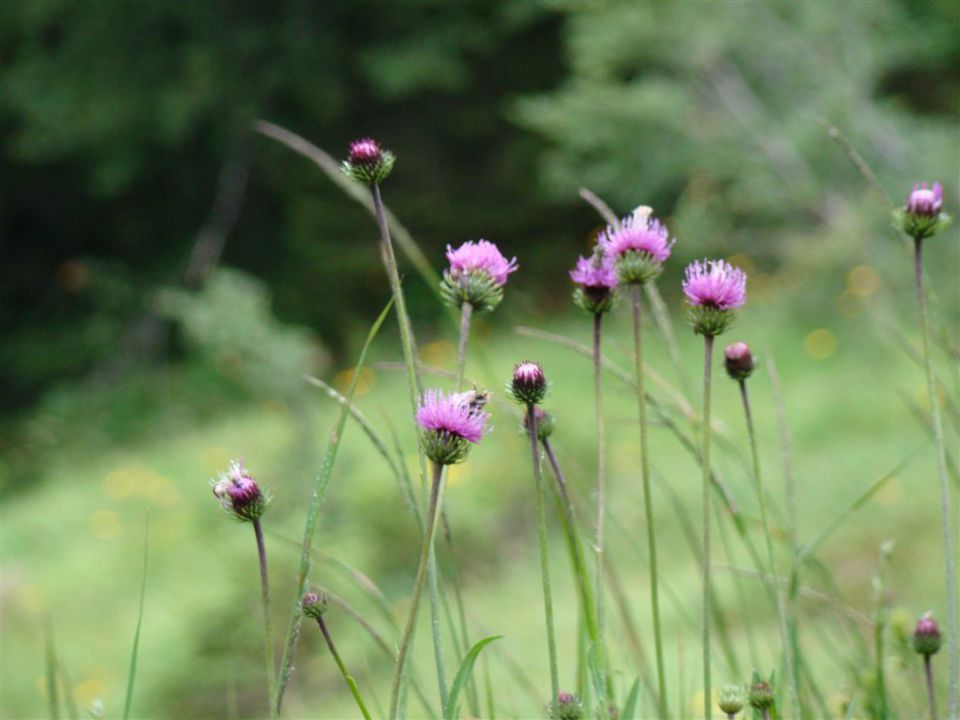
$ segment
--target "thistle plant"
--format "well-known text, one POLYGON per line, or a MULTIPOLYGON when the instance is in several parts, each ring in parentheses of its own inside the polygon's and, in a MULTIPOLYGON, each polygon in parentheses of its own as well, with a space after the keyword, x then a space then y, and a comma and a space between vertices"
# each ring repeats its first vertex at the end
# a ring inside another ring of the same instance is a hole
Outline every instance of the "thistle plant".
POLYGON ((723 713, 727 716, 728 720, 733 720, 738 713, 743 709, 746 700, 743 688, 739 685, 735 684, 728 684, 720 687, 718 702, 718 706, 723 713))
POLYGON ((928 312, 923 273, 922 256, 923 241, 948 227, 952 218, 942 210, 942 186, 938 181, 929 189, 926 183, 915 185, 904 207, 894 211, 894 224, 914 241, 914 271, 918 305, 925 376, 936 451, 940 495, 942 532, 944 546, 947 618, 947 642, 949 661, 949 718, 957 719, 960 706, 960 631, 958 627, 958 611, 957 584, 954 550, 953 516, 951 512, 946 449, 940 406, 931 358, 928 312))
POLYGON ((937 621, 933 618, 932 614, 928 612, 919 619, 916 625, 912 640, 914 650, 923 657, 926 686, 931 720, 936 720, 936 702, 931 659, 940 650, 942 643, 942 636, 937 621))
POLYGON ((774 682, 774 676, 772 672, 769 680, 765 680, 754 670, 752 681, 747 694, 748 701, 752 708, 765 720, 769 720, 773 708, 775 703, 774 682))
POLYGON ((703 593, 702 638, 704 693, 704 713, 707 720, 712 717, 710 648, 711 584, 710 526, 710 476, 711 382, 714 338, 733 324, 736 310, 746 302, 746 274, 722 260, 696 261, 686 268, 682 289, 687 299, 691 324, 695 333, 704 336, 704 367, 701 465, 702 469, 702 581, 703 593))
POLYGON ((547 705, 547 717, 551 720, 582 720, 584 717, 584 709, 583 704, 577 696, 571 693, 561 692, 555 697, 555 702, 547 705))
POLYGON ((536 407, 545 397, 547 390, 547 380, 539 363, 526 361, 517 364, 511 380, 507 385, 507 390, 518 403, 525 407, 526 413, 525 425, 529 435, 537 504, 540 560, 544 607, 547 634, 551 687, 552 717, 559 717, 559 686, 558 667, 548 553, 545 502, 545 496, 538 443, 538 435, 536 407))
POLYGON ((309 592, 302 597, 301 604, 303 615, 316 620, 326 643, 335 662, 350 690, 365 720, 371 720, 371 716, 360 693, 355 679, 351 676, 334 643, 324 618, 327 608, 327 600, 325 595, 309 592))
POLYGON ((420 430, 420 447, 433 464, 433 471, 429 497, 427 519, 411 604, 399 647, 392 685, 389 717, 393 720, 399 718, 400 692, 415 628, 421 598, 433 550, 436 527, 442 501, 444 466, 465 462, 471 447, 482 439, 489 416, 484 410, 487 400, 486 394, 474 391, 447 395, 433 389, 424 394, 415 417, 420 430))
MULTIPOLYGON (((649 558, 650 580, 650 600, 653 618, 658 687, 658 711, 663 718, 669 716, 659 602, 659 587, 656 533, 651 488, 646 402, 644 382, 642 321, 643 317, 642 288, 657 277, 670 254, 675 240, 670 240, 668 229, 657 220, 651 218, 652 209, 641 207, 616 226, 608 226, 597 241, 603 253, 612 260, 620 283, 630 287, 633 315, 633 325, 640 442, 641 469, 649 558)), ((601 633, 603 633, 603 531, 602 518, 606 509, 598 498, 597 552, 598 558, 597 602, 601 633)))
POLYGON ((233 460, 226 471, 215 480, 211 481, 213 494, 219 501, 224 511, 241 521, 250 522, 253 526, 258 553, 262 604, 265 628, 265 658, 268 686, 268 704, 272 717, 276 716, 273 699, 276 684, 273 641, 273 630, 271 617, 267 559, 263 532, 260 520, 272 498, 262 491, 241 460, 233 460))

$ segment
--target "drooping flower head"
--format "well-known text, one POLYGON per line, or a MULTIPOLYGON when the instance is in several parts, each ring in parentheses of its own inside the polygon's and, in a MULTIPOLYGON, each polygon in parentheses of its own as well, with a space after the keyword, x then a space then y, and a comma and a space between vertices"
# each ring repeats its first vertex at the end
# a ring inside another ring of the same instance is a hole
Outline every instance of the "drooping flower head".
MULTIPOLYGON (((542 442, 551 436, 555 427, 555 419, 552 413, 547 412, 539 407, 534 407, 534 417, 538 440, 542 442)), ((529 414, 525 413, 523 417, 522 426, 523 431, 529 434, 530 429, 529 424, 529 414)))
POLYGON ((936 182, 929 188, 927 182, 915 184, 912 191, 909 195, 905 206, 894 211, 894 224, 906 234, 918 241, 933 235, 949 226, 952 219, 949 215, 942 211, 943 203, 943 189, 941 183, 936 182))
POLYGON ((440 465, 457 464, 466 459, 471 443, 477 444, 483 436, 489 415, 484 410, 488 397, 486 393, 477 390, 460 393, 445 394, 438 390, 429 390, 424 395, 417 410, 416 419, 421 429, 420 440, 425 453, 432 461, 440 465))
POLYGON ((574 294, 574 300, 577 305, 586 311, 596 315, 606 312, 612 308, 615 298, 615 293, 619 280, 612 256, 606 252, 602 244, 597 244, 591 257, 578 257, 575 269, 570 272, 570 277, 577 285, 574 294))
POLYGON ((392 152, 382 149, 379 143, 371 138, 362 138, 351 143, 349 147, 348 158, 342 165, 343 172, 358 181, 370 185, 382 182, 390 173, 396 160, 392 152))
POLYGON ((305 593, 301 600, 301 609, 304 615, 318 620, 326 611, 327 607, 327 598, 325 594, 319 594, 311 591, 305 593))
POLYGON ((919 654, 926 656, 930 656, 937 653, 940 649, 942 642, 942 638, 937 621, 933 618, 931 613, 926 613, 918 620, 913 637, 913 644, 915 651, 919 654))
POLYGON ((508 275, 518 269, 516 257, 508 261, 494 243, 482 239, 478 241, 469 241, 454 249, 448 244, 446 255, 450 267, 445 271, 441 285, 441 291, 447 302, 459 308, 465 303, 470 303, 475 311, 488 311, 496 307, 503 299, 503 288, 507 281, 508 275))
POLYGON ((529 361, 524 361, 515 366, 513 376, 507 387, 508 392, 520 403, 529 407, 539 404, 546 394, 547 390, 547 382, 540 363, 529 361))
POLYGON ((719 691, 718 704, 721 711, 732 717, 741 711, 745 703, 745 696, 743 688, 739 685, 735 684, 728 684, 721 687, 719 691))
POLYGON ((270 497, 263 493, 249 472, 240 460, 232 460, 226 472, 220 474, 216 480, 211 481, 214 496, 218 499, 225 511, 241 520, 250 521, 256 520, 262 515, 270 501, 270 497))
POLYGON ((598 242, 612 259, 621 282, 644 284, 659 275, 662 269, 662 264, 669 258, 675 240, 670 239, 668 229, 658 220, 652 218, 652 209, 642 205, 631 215, 623 219, 618 227, 609 226, 599 235, 598 242))
POLYGON ((722 260, 695 261, 687 266, 682 286, 690 308, 690 319, 695 331, 699 334, 712 337, 720 334, 730 326, 735 318, 734 311, 746 302, 746 274, 740 269, 722 260))
POLYGON ((581 720, 584 716, 584 708, 582 703, 576 695, 566 692, 558 692, 556 705, 557 709, 555 716, 553 709, 553 703, 547 703, 547 713, 550 720, 581 720))
POLYGON ((755 368, 755 361, 748 345, 743 342, 738 342, 730 345, 725 349, 724 358, 724 362, 726 370, 731 379, 739 381, 747 379, 753 372, 755 368))

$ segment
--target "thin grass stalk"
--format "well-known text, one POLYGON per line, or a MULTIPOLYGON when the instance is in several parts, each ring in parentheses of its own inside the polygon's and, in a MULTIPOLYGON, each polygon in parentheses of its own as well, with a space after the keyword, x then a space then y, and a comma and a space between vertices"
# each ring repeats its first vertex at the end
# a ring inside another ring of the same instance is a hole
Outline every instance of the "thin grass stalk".
MULTIPOLYGON (((658 713, 663 718, 669 717, 659 600, 659 585, 657 552, 649 462, 648 433, 644 384, 641 285, 633 284, 631 288, 637 392, 640 439, 641 470, 649 559, 650 583, 650 600, 652 612, 658 689, 658 713)), ((705 467, 709 469, 709 463, 705 461, 705 467)))
POLYGON ((392 685, 389 717, 393 720, 399 719, 399 704, 401 687, 404 683, 404 678, 407 658, 412 641, 421 597, 432 552, 442 493, 443 466, 435 464, 429 499, 426 530, 424 534, 419 563, 414 588, 412 602, 399 647, 392 685))
POLYGON ((547 524, 545 502, 545 492, 540 463, 540 454, 538 440, 537 421, 533 404, 527 406, 527 427, 530 440, 531 454, 536 491, 538 520, 539 549, 545 618, 546 624, 551 685, 551 699, 552 717, 558 717, 558 699, 559 689, 558 666, 551 587, 549 571, 549 559, 547 537, 547 524))
POLYGON ((714 338, 709 335, 704 335, 704 344, 703 417, 702 422, 702 466, 703 470, 702 491, 702 579, 703 593, 702 636, 704 703, 704 715, 707 720, 711 720, 712 712, 710 637, 711 592, 710 513, 710 466, 711 392, 712 361, 714 338))
MULTIPOLYGON (((774 578, 779 578, 778 565, 773 547, 771 531, 767 512, 766 497, 761 470, 758 446, 746 379, 739 379, 739 387, 748 434, 754 478, 757 494, 762 527, 770 572, 774 578)), ((774 588, 776 600, 776 610, 784 664, 788 680, 788 699, 793 717, 800 718, 799 703, 799 692, 796 683, 796 675, 793 671, 793 657, 792 648, 788 638, 787 625, 780 585, 778 581, 774 588)))
POLYGON ((252 522, 256 540, 258 555, 261 590, 261 597, 265 631, 265 660, 268 683, 268 703, 273 717, 277 717, 272 700, 276 691, 273 625, 271 615, 267 560, 263 531, 260 519, 256 518, 252 522))
POLYGON ((441 708, 446 706, 448 691, 445 670, 445 657, 440 619, 441 615, 440 583, 435 549, 431 546, 427 569, 428 591, 430 614, 430 624, 437 678, 437 685, 441 708))
POLYGON ((888 541, 881 544, 880 558, 876 575, 873 580, 874 590, 874 605, 873 624, 874 646, 874 679, 877 705, 875 709, 879 720, 888 720, 891 716, 885 676, 885 639, 887 627, 888 613, 885 596, 884 579, 884 571, 886 563, 892 550, 892 542, 888 541))
POLYGON ((128 720, 132 707, 134 685, 137 671, 138 654, 144 609, 147 573, 148 566, 149 534, 150 519, 148 513, 145 523, 145 527, 143 564, 137 622, 135 630, 123 710, 123 720, 128 720))
POLYGON ((607 564, 607 577, 614 600, 621 618, 621 623, 626 636, 628 646, 639 669, 639 674, 645 688, 652 702, 656 705, 657 688, 650 672, 649 660, 644 652, 636 622, 631 609, 631 600, 628 596, 614 564, 607 564))
POLYGON ((316 618, 320 629, 333 658, 352 694, 365 720, 371 720, 371 716, 361 695, 355 679, 351 676, 336 647, 330 634, 322 615, 316 618))
MULTIPOLYGON (((743 581, 739 574, 734 573, 732 577, 733 590, 740 608, 740 617, 744 618, 743 627, 743 634, 746 638, 749 660, 752 667, 760 667, 759 654, 755 623, 751 621, 751 613, 743 581)), ((730 564, 736 564, 736 558, 727 532, 723 522, 722 512, 720 508, 714 507, 715 518, 717 531, 724 554, 730 564)), ((726 626, 726 618, 722 612, 715 592, 712 606, 714 610, 713 618, 721 643, 725 648, 729 642, 729 630, 726 626)), ((728 663, 734 677, 739 677, 741 673, 740 664, 736 652, 730 643, 730 648, 727 654, 728 663)))
POLYGON ((946 450, 941 416, 932 366, 929 335, 928 312, 922 265, 922 240, 918 237, 914 242, 915 276, 922 341, 925 374, 936 450, 939 483, 945 563, 946 601, 948 620, 947 643, 949 662, 949 705, 948 716, 953 720, 958 717, 960 670, 960 630, 958 626, 958 608, 953 543, 953 536, 946 457, 946 450))

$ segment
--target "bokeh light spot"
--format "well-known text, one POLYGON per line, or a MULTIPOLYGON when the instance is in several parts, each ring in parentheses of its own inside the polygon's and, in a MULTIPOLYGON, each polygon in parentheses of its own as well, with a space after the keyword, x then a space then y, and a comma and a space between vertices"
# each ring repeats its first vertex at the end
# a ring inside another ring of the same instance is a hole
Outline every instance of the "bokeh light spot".
POLYGON ((820 328, 809 333, 804 340, 804 350, 809 357, 816 360, 822 360, 830 357, 837 351, 837 342, 836 338, 832 332, 824 328, 820 328))
POLYGON ((452 364, 455 359, 455 350, 453 344, 445 340, 440 340, 423 345, 419 350, 419 354, 421 361, 428 365, 436 367, 444 367, 452 364))
POLYGON ((869 265, 858 265, 850 270, 847 277, 847 289, 850 294, 859 297, 866 297, 876 292, 880 285, 880 278, 874 267, 869 265))

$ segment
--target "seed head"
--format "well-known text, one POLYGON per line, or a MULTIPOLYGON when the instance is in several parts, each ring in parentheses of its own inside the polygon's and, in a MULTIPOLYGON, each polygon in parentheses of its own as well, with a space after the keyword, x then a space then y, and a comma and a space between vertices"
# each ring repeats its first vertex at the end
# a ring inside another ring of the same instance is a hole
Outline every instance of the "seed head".
POLYGON ((248 521, 257 520, 264 512, 270 501, 270 497, 263 493, 253 478, 240 460, 232 460, 227 471, 220 474, 216 480, 211 481, 214 496, 218 499, 225 511, 241 520, 248 521))
POLYGON ((755 360, 747 344, 743 342, 738 342, 730 345, 725 349, 724 360, 725 367, 728 374, 732 379, 739 381, 747 379, 753 372, 755 368, 755 360))
POLYGON ((914 648, 917 653, 928 657, 937 653, 942 645, 942 638, 937 621, 932 616, 929 612, 921 617, 917 623, 913 638, 913 644, 914 648))
POLYGON ((395 161, 395 156, 390 151, 382 149, 379 143, 371 138, 364 138, 352 142, 349 147, 348 158, 342 165, 342 169, 346 174, 359 182, 369 185, 382 182, 390 173, 395 161))
POLYGON ((513 376, 507 387, 508 392, 520 403, 529 406, 534 406, 541 402, 547 391, 547 382, 540 363, 525 361, 516 365, 513 376))

